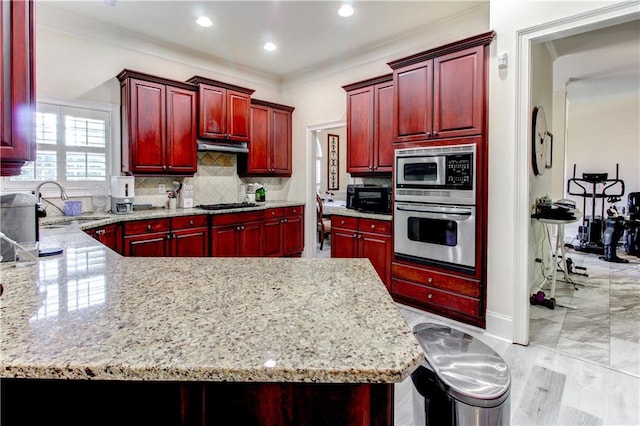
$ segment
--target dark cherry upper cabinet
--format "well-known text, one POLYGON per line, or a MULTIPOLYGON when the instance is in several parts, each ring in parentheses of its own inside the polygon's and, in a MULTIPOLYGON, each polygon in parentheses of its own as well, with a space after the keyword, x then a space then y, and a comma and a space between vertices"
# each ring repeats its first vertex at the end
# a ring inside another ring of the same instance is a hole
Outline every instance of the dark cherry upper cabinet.
POLYGON ((36 145, 33 133, 33 119, 35 110, 34 23, 34 1, 7 1, 3 0, 0 4, 0 20, 2 24, 0 32, 0 48, 2 52, 0 67, 1 82, 0 91, 0 171, 1 176, 12 176, 19 175, 25 162, 32 161, 36 159, 36 145))
POLYGON ((225 140, 232 142, 248 142, 251 136, 250 119, 251 95, 255 90, 241 87, 197 76, 195 76, 187 81, 198 86, 198 137, 205 139, 225 140))
POLYGON ((251 140, 248 145, 249 153, 238 157, 238 173, 243 176, 265 176, 290 177, 292 173, 292 113, 295 108, 270 102, 251 99, 251 140))
POLYGON ((195 86, 185 83, 170 80, 124 69, 118 76, 121 83, 122 121, 122 171, 135 175, 193 175, 197 169, 196 99, 195 86))
POLYGON ((347 93, 347 172, 357 175, 368 175, 378 173, 390 174, 393 166, 393 141, 394 137, 393 126, 393 98, 394 90, 392 74, 344 86, 342 87, 347 93))
POLYGON ((394 98, 393 129, 395 142, 399 143, 459 137, 483 134, 486 114, 486 65, 488 57, 488 46, 494 36, 493 31, 480 35, 388 63, 393 70, 394 98))

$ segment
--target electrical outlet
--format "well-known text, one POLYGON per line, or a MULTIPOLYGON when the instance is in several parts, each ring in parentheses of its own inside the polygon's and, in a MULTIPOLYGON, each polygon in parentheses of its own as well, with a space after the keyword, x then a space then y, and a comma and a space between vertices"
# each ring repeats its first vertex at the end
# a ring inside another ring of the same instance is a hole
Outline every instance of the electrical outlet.
POLYGON ((166 193, 166 185, 164 184, 159 184, 158 187, 158 192, 163 194, 166 193))

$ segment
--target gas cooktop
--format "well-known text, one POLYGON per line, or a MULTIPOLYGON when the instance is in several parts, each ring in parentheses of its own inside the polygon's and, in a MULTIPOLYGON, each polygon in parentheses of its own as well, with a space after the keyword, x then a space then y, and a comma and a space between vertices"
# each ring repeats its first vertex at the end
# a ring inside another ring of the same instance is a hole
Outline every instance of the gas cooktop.
POLYGON ((232 209, 239 208, 252 207, 256 206, 256 203, 246 202, 240 203, 227 203, 209 204, 197 205, 194 207, 206 210, 217 210, 232 209))

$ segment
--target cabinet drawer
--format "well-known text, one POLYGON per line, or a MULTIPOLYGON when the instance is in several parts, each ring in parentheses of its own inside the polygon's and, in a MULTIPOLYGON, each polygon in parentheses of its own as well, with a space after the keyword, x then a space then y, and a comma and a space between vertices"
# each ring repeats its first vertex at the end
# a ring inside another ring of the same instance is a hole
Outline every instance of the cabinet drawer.
POLYGON ((271 209, 266 209, 264 213, 264 219, 276 218, 280 218, 283 217, 284 208, 269 208, 271 209))
POLYGON ((168 218, 158 219, 146 220, 127 222, 124 223, 124 235, 127 236, 129 235, 144 234, 155 232, 168 232, 170 228, 170 222, 168 218))
POLYGON ((207 227, 207 215, 194 215, 192 216, 175 217, 171 219, 171 226, 172 230, 185 229, 193 228, 198 227, 207 227))
POLYGON ((285 207, 284 210, 284 215, 287 216, 294 216, 303 215, 304 211, 302 206, 295 206, 293 207, 285 207))
POLYGON ((261 211, 255 211, 243 213, 228 213, 216 215, 212 215, 212 225, 228 225, 254 221, 259 221, 263 220, 264 211, 260 210, 261 211))
POLYGON ((444 291, 430 287, 393 278, 391 287, 392 293, 429 305, 440 308, 452 310, 476 317, 480 315, 480 300, 444 291))
POLYGON ((481 297, 481 290, 479 281, 433 271, 429 269, 416 266, 392 263, 392 275, 393 277, 444 290, 455 292, 467 296, 477 298, 481 297))
POLYGON ((358 225, 358 218, 343 216, 335 215, 331 215, 331 222, 332 228, 344 228, 356 230, 358 225))
POLYGON ((389 235, 391 235, 391 222, 372 219, 367 219, 361 218, 359 221, 359 230, 364 232, 379 233, 389 235))

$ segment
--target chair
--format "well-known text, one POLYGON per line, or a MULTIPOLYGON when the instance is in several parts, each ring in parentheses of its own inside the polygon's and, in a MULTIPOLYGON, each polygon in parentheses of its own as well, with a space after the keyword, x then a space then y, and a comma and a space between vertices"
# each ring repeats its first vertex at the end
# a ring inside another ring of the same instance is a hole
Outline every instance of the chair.
POLYGON ((317 221, 317 225, 318 239, 320 243, 320 250, 322 250, 325 236, 331 232, 331 220, 328 218, 324 218, 323 215, 322 200, 319 194, 316 194, 316 199, 317 221))

